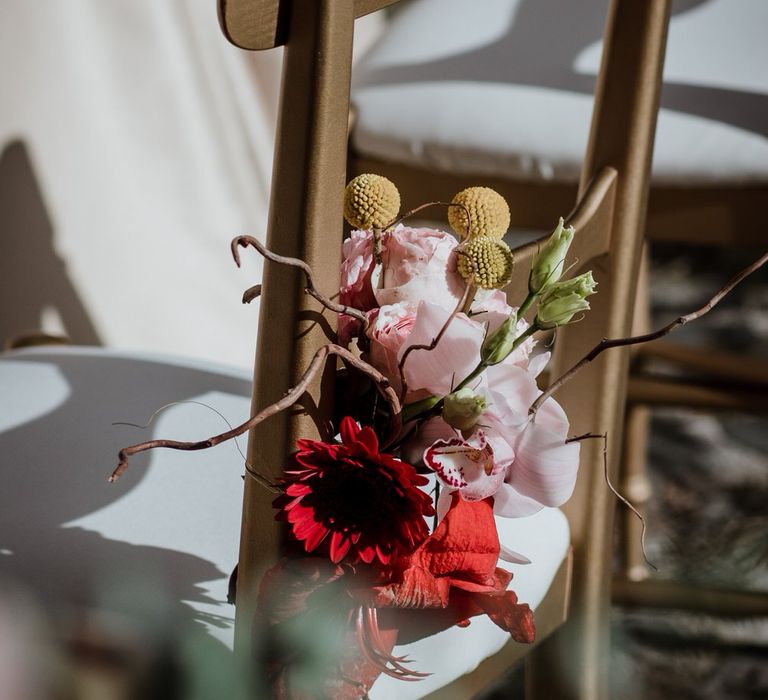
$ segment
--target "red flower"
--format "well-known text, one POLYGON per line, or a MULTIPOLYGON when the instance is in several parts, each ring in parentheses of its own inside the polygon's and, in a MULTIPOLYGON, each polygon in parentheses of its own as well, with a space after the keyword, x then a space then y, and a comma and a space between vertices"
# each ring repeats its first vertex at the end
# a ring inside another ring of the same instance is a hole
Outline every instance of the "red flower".
POLYGON ((293 457, 295 467, 288 470, 282 482, 284 493, 275 500, 273 505, 281 511, 277 517, 290 522, 294 537, 304 543, 305 552, 311 552, 321 546, 327 547, 331 561, 338 563, 347 557, 350 562, 361 560, 368 564, 376 559, 385 565, 413 551, 430 533, 423 517, 434 514, 430 497, 417 487, 429 483, 426 478, 417 474, 413 467, 387 454, 380 454, 377 437, 371 427, 360 428, 354 420, 347 417, 341 423, 342 444, 332 444, 311 440, 298 440, 298 452, 293 457))
POLYGON ((500 547, 494 519, 492 498, 470 503, 454 493, 450 509, 435 531, 412 553, 402 557, 395 563, 389 583, 368 589, 363 596, 372 607, 409 609, 410 614, 399 619, 401 638, 419 634, 418 625, 437 623, 441 627, 468 623, 468 618, 485 613, 500 627, 511 634, 517 642, 533 643, 535 634, 532 612, 527 604, 518 604, 515 593, 506 589, 513 575, 497 566, 500 547), (445 614, 426 619, 413 611, 442 608, 445 614))
MULTIPOLYGON (((528 605, 518 603, 515 593, 506 589, 512 575, 496 566, 500 548, 490 499, 468 503, 455 492, 451 507, 437 529, 411 552, 392 559, 391 565, 375 570, 336 566, 323 559, 304 557, 283 560, 264 575, 260 587, 258 605, 261 639, 272 640, 266 647, 273 653, 265 662, 275 698, 297 700, 320 695, 346 700, 364 698, 380 672, 403 680, 417 680, 427 674, 410 670, 411 660, 393 655, 394 643, 406 644, 452 626, 469 624, 469 617, 485 614, 518 642, 531 643, 535 636, 533 614, 528 605), (322 677, 312 677, 312 688, 321 691, 304 695, 297 688, 297 679, 306 678, 306 661, 324 653, 330 653, 336 660, 322 677), (338 624, 338 632, 327 637, 315 633, 335 619, 338 624), (328 648, 334 639, 338 646, 328 648)), ((422 665, 428 669, 429 659, 419 659, 422 665)))

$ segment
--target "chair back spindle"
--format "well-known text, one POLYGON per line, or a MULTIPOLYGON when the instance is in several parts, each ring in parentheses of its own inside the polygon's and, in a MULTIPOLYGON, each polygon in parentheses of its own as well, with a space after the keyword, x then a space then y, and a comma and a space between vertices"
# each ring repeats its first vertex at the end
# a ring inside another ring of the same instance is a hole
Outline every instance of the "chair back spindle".
MULTIPOLYGON (((342 237, 342 208, 345 180, 349 94, 354 13, 354 0, 293 0, 286 6, 287 37, 285 50, 267 238, 267 246, 280 255, 301 258, 313 268, 316 286, 331 293, 338 285, 342 237)), ((321 311, 304 293, 304 276, 298 270, 265 261, 254 379, 254 411, 280 399, 300 378, 317 349, 335 336, 336 314, 321 311)), ((271 477, 279 476, 298 436, 317 439, 331 414, 333 382, 330 371, 317 378, 296 410, 279 413, 250 433, 247 457, 254 470, 271 477)), ((249 600, 261 572, 277 559, 280 539, 270 502, 275 496, 251 479, 246 479, 238 573, 238 595, 249 600)), ((250 626, 245 605, 237 619, 237 643, 243 642, 250 626)))
MULTIPOLYGON (((670 0, 612 0, 606 23, 604 49, 596 90, 590 138, 580 183, 580 195, 592 179, 606 167, 617 171, 609 253, 590 262, 599 285, 591 310, 582 322, 559 329, 550 375, 556 377, 582 357, 603 337, 620 337, 630 334, 645 221, 653 146, 670 9, 670 0)), ((565 508, 571 526, 574 551, 574 573, 570 621, 541 645, 528 661, 527 683, 532 696, 564 698, 604 698, 608 696, 608 632, 613 526, 616 499, 604 482, 603 441, 589 440, 582 442, 580 473, 575 492, 565 508), (563 673, 552 673, 553 668, 563 669, 563 673)), ((610 475, 616 476, 621 445, 628 363, 628 349, 605 352, 556 395, 570 417, 572 434, 608 432, 609 438, 608 462, 610 475)))

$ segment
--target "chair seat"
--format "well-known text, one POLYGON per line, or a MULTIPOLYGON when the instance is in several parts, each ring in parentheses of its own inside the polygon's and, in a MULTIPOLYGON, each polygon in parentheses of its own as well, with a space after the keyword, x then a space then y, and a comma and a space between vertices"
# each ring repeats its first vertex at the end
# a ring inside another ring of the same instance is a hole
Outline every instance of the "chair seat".
MULTIPOLYGON (((214 407, 233 425, 246 419, 250 405, 250 376, 227 368, 190 361, 85 348, 37 348, 6 353, 0 359, 0 478, 0 577, 18 580, 54 615, 114 602, 112 598, 131 587, 142 591, 151 586, 169 618, 199 626, 228 647, 233 642, 234 608, 226 603, 228 576, 238 557, 242 490, 243 458, 231 442, 200 452, 158 450, 133 457, 129 471, 115 484, 106 483, 120 447, 154 437, 198 439, 226 430, 226 422, 213 411, 193 403, 168 407, 146 430, 112 423, 122 421, 145 424, 156 409, 173 401, 195 401, 214 407)), ((497 652, 510 638, 486 618, 476 618, 467 629, 455 628, 397 649, 434 675, 413 685, 385 677, 376 682, 372 697, 419 697, 472 670, 485 658, 497 652)), ((534 559, 532 565, 502 565, 514 572, 513 587, 521 601, 537 608, 570 547, 566 517, 557 509, 546 509, 528 519, 496 519, 503 544, 534 559)))
POLYGON ((37 348, 0 355, 0 469, 3 485, 0 493, 0 577, 18 581, 56 618, 71 620, 71 613, 98 608, 125 614, 126 596, 140 596, 144 601, 128 600, 129 609, 158 606, 157 623, 201 628, 224 644, 232 645, 234 608, 226 603, 228 576, 237 561, 243 485, 243 459, 232 442, 195 454, 162 449, 136 456, 124 476, 114 485, 107 482, 120 448, 155 436, 197 440, 228 429, 222 417, 197 404, 176 405, 158 415, 148 430, 112 423, 121 420, 144 425, 156 409, 170 402, 188 400, 210 404, 235 426, 249 415, 251 382, 249 374, 203 363, 82 348, 37 348))
MULTIPOLYGON (((397 15, 372 51, 360 62, 352 99, 356 112, 353 146, 360 155, 456 174, 498 175, 526 181, 576 182, 578 178, 590 127, 594 78, 599 70, 602 18, 607 2, 567 3, 553 1, 490 0, 479 5, 455 0, 416 0, 397 15)), ((653 183, 674 186, 722 186, 768 183, 768 44, 760 36, 768 21, 768 4, 761 0, 707 0, 673 17, 670 26, 664 87, 653 161, 653 183)))

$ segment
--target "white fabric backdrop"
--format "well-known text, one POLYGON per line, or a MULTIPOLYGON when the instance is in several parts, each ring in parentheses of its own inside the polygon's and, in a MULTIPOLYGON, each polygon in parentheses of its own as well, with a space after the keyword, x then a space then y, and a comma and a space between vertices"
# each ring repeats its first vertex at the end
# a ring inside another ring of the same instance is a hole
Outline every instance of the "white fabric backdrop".
MULTIPOLYGON (((249 368, 252 364, 258 309, 240 305, 241 291, 260 280, 261 266, 254 255, 246 255, 243 272, 233 266, 227 244, 235 234, 263 232, 266 220, 281 58, 279 50, 249 54, 228 44, 218 29, 215 0, 65 0, 7 0, 0 5, 0 240, 4 253, 0 273, 0 339, 43 325, 48 331, 67 330, 76 342, 99 342, 124 349, 170 352, 249 368)), ((375 17, 358 25, 359 39, 371 35, 381 19, 375 17)))

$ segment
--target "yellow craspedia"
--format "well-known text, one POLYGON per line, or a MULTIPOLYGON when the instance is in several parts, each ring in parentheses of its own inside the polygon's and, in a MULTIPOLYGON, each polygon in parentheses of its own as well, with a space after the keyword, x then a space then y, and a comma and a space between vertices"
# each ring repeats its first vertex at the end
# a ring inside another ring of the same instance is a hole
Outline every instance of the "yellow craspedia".
POLYGON ((452 206, 448 208, 448 219, 451 226, 459 236, 466 237, 468 233, 470 237, 486 236, 498 239, 502 238, 509 228, 510 222, 510 213, 508 205, 504 198, 494 190, 490 188, 477 186, 465 189, 454 196, 452 203, 464 206, 452 206), (467 210, 469 214, 470 220, 469 232, 467 226, 467 210))
POLYGON ((366 173, 358 176, 351 180, 345 189, 344 204, 344 216, 351 226, 363 230, 384 227, 397 217, 400 209, 400 194, 395 185, 388 179, 379 175, 366 173))
POLYGON ((463 254, 458 254, 457 268, 461 276, 466 280, 474 273, 474 285, 481 288, 490 289, 500 288, 504 286, 511 280, 514 260, 512 251, 503 241, 487 236, 479 236, 471 239, 459 249, 463 254))

